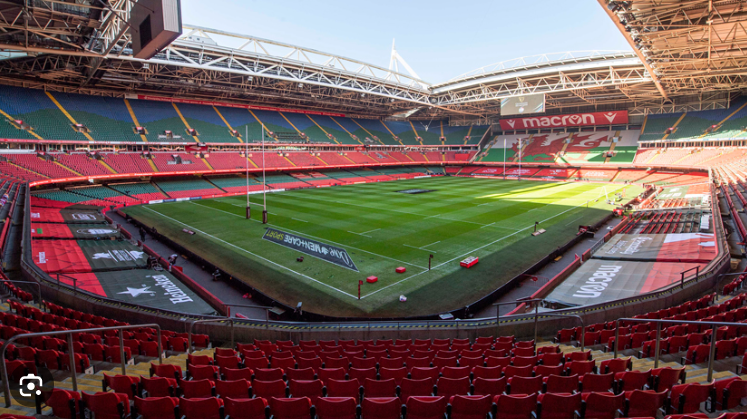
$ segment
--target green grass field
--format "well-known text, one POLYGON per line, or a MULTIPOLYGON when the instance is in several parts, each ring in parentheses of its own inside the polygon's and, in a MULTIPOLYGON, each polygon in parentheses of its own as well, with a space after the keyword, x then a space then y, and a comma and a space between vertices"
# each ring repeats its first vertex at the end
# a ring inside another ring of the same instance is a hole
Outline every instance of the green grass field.
MULTIPOLYGON (((261 223, 261 195, 252 195, 253 220, 244 219, 245 196, 129 207, 124 209, 127 214, 165 235, 274 299, 291 307, 302 301, 304 310, 327 315, 349 317, 380 317, 424 315, 443 312, 465 306, 492 291, 574 236, 579 224, 593 224, 608 214, 612 207, 604 203, 604 190, 611 195, 624 186, 581 183, 568 183, 441 177, 291 191, 267 194, 270 227, 346 249, 360 272, 356 272, 263 239, 266 226, 261 223), (379 283, 362 285, 362 300, 357 299, 358 280, 378 275, 379 283), (478 256, 481 262, 471 269, 460 268, 459 262, 469 256, 478 256), (530 236, 535 220, 548 232, 538 237, 530 236), (407 194, 396 191, 415 188, 435 190, 427 193, 407 194), (394 273, 399 265, 408 268, 405 274, 394 273), (434 254, 432 269, 428 272, 428 256, 434 254), (192 236, 182 232, 183 227, 198 232, 192 236), (399 295, 407 295, 408 302, 399 303, 399 295), (296 261, 297 256, 306 256, 302 263, 296 261), (586 207, 585 201, 599 199, 586 207)), ((627 185, 627 197, 640 193, 640 187, 627 185)))

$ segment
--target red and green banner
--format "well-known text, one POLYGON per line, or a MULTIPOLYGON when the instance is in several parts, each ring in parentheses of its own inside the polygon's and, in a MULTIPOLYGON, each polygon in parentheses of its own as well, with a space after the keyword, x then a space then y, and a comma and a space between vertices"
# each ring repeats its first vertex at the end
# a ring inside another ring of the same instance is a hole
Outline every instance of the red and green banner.
POLYGON ((62 209, 54 208, 32 207, 30 213, 31 222, 62 223, 106 223, 104 217, 97 211, 79 209, 62 209))
POLYGON ((109 225, 97 224, 69 224, 47 223, 32 223, 31 230, 31 236, 35 239, 94 239, 98 240, 103 239, 116 239, 121 237, 120 232, 109 225))
POLYGON ((670 262, 708 263, 717 256, 718 251, 713 233, 674 233, 670 234, 624 234, 614 236, 591 257, 595 259, 670 262))
POLYGON ((144 268, 147 264, 147 255, 139 248, 127 242, 108 240, 32 240, 32 254, 34 262, 43 270, 49 273, 79 273, 139 268, 144 268))

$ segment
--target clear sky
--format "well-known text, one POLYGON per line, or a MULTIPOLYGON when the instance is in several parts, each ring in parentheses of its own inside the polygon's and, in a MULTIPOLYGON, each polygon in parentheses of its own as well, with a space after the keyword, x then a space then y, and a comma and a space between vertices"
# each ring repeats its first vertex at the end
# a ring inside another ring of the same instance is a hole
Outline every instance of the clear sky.
POLYGON ((312 1, 294 0, 182 0, 183 23, 196 25, 265 38, 337 54, 388 68, 392 39, 396 39, 397 50, 420 77, 428 83, 442 82, 480 67, 509 59, 545 53, 593 50, 630 50, 630 47, 596 0, 493 0, 487 1, 465 0, 435 0, 429 1, 401 0, 353 1, 335 0, 312 1))

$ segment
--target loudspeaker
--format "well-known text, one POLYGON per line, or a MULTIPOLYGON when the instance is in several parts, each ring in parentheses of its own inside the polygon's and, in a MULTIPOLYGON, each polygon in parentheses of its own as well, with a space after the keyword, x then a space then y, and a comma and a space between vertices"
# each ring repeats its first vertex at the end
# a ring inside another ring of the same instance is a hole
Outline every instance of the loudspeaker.
POLYGON ((130 25, 130 32, 132 40, 133 57, 141 59, 150 59, 176 39, 182 34, 182 26, 180 4, 180 0, 139 0, 133 7, 130 25))

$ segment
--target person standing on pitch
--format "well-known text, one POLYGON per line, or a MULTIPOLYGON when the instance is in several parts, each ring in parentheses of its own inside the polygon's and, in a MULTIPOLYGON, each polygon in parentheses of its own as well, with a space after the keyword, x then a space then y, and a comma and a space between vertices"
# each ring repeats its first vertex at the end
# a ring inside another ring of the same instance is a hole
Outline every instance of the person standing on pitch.
POLYGON ((171 272, 172 268, 173 265, 174 267, 179 256, 176 254, 172 254, 169 258, 168 260, 169 264, 169 272, 171 272))

